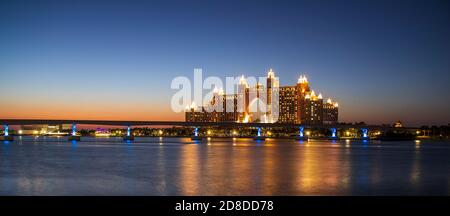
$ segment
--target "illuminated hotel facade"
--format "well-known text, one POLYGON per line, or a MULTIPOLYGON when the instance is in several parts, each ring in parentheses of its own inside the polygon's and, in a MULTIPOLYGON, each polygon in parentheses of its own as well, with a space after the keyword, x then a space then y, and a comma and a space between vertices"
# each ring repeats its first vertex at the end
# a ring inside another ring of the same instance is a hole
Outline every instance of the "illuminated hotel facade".
POLYGON ((225 94, 223 90, 214 88, 211 100, 205 106, 197 106, 193 104, 187 107, 185 113, 185 120, 188 122, 238 122, 289 123, 312 125, 333 124, 338 123, 338 103, 329 99, 324 102, 323 98, 321 93, 317 94, 314 90, 311 90, 306 76, 300 76, 296 85, 292 86, 279 86, 279 81, 272 69, 270 69, 267 75, 265 86, 258 82, 253 86, 249 86, 243 75, 239 80, 236 94, 225 94))

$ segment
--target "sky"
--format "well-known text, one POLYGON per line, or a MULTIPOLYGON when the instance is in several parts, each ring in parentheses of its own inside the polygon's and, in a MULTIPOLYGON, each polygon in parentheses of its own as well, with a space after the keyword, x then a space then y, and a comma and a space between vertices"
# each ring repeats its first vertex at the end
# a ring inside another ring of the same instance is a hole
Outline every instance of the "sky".
POLYGON ((172 1, 11 1, 0 1, 0 118, 90 119, 129 120, 184 120, 184 113, 174 113, 170 107, 171 98, 176 91, 170 88, 172 80, 179 75, 193 79, 193 68, 203 68, 203 76, 265 76, 269 68, 273 68, 282 85, 294 85, 301 74, 306 74, 313 89, 339 102, 339 120, 345 122, 364 122, 372 124, 391 123, 397 120, 412 126, 449 124, 450 120, 450 1, 371 1, 325 1, 172 1))

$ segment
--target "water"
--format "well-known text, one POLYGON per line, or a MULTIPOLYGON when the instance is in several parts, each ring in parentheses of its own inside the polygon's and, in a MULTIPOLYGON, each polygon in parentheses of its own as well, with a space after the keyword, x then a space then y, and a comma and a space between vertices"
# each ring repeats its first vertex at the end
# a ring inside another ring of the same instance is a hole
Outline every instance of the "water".
POLYGON ((68 142, 66 137, 16 137, 15 141, 0 143, 0 195, 450 195, 450 143, 446 142, 408 141, 401 142, 321 141, 268 140, 259 142, 248 139, 214 139, 197 143, 193 142, 188 138, 138 138, 132 143, 125 143, 119 138, 91 138, 83 137, 81 142, 68 142))

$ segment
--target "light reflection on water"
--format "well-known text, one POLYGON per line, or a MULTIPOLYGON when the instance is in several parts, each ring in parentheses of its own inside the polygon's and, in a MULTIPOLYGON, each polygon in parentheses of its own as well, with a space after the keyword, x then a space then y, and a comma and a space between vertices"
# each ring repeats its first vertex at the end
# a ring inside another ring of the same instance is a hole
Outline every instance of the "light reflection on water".
POLYGON ((65 137, 18 137, 14 142, 3 142, 0 151, 0 195, 450 195, 450 142, 413 141, 393 142, 343 140, 339 141, 300 141, 277 139, 269 139, 257 142, 250 139, 237 138, 233 139, 214 139, 195 142, 187 138, 138 138, 133 142, 123 142, 121 138, 93 138, 83 137, 82 141, 67 142, 65 137))

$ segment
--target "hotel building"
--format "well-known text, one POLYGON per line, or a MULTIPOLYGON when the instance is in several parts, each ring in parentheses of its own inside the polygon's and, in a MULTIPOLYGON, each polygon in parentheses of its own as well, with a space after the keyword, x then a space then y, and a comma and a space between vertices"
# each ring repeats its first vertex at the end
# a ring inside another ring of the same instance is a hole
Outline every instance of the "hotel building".
POLYGON ((279 81, 272 69, 270 69, 267 75, 265 86, 258 82, 253 86, 249 86, 244 76, 241 77, 237 85, 237 93, 226 95, 222 90, 214 89, 212 99, 204 106, 193 105, 186 107, 185 118, 187 122, 239 122, 290 123, 311 125, 334 124, 338 122, 338 103, 328 99, 325 104, 321 93, 317 95, 315 91, 310 88, 309 83, 306 76, 300 76, 295 86, 279 86, 279 81))

